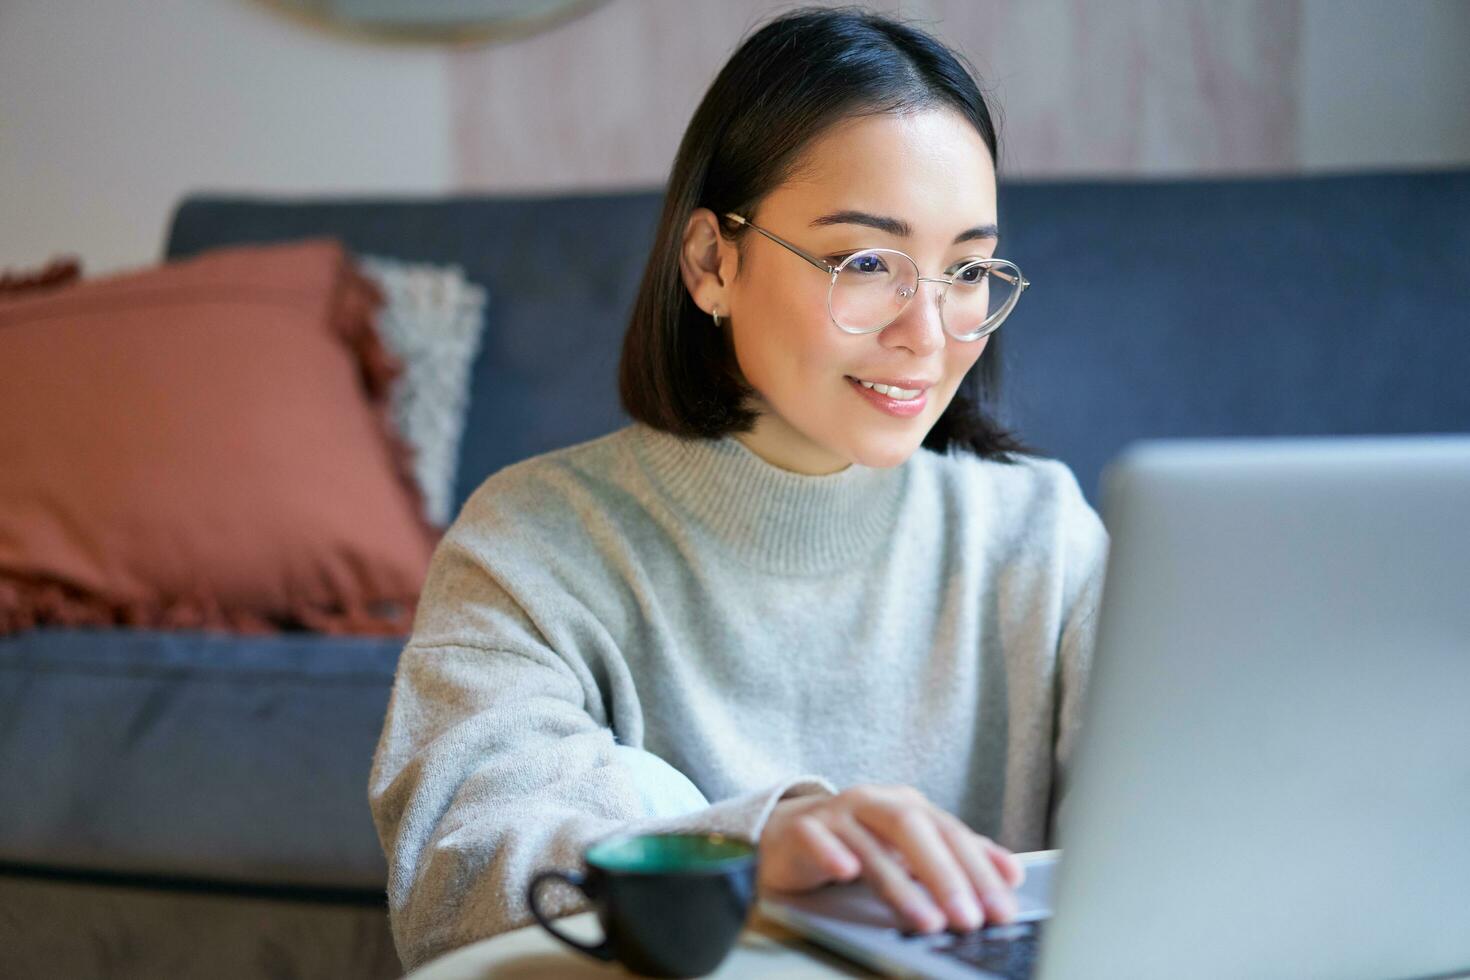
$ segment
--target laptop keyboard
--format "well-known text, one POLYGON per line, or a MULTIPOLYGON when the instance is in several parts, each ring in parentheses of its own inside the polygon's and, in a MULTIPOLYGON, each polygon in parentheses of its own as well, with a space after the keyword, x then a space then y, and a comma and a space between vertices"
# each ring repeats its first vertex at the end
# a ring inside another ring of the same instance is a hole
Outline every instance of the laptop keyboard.
POLYGON ((933 948, 933 952, 949 956, 1011 980, 1028 980, 1032 977, 1044 920, 986 927, 978 931, 955 936, 951 942, 933 948))

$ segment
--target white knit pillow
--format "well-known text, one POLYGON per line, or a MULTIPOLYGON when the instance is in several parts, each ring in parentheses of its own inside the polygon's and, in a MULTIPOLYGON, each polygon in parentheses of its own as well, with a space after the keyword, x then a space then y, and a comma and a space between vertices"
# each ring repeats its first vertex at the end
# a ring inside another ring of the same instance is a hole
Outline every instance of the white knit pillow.
POLYGON ((359 255, 360 269, 383 289, 386 301, 378 316, 378 331, 385 345, 404 362, 405 369, 392 390, 392 411, 399 431, 416 449, 414 472, 425 498, 426 517, 439 528, 452 521, 454 484, 468 404, 470 372, 482 338, 487 289, 466 279, 462 267, 411 263, 383 256, 359 255))

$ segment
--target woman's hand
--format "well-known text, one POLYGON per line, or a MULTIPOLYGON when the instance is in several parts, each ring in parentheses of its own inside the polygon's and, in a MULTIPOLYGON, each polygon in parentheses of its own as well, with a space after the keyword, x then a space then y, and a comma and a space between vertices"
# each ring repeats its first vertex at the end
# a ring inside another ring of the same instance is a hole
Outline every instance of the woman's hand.
POLYGON ((765 825, 759 839, 759 890, 805 892, 829 883, 863 878, 915 931, 934 932, 947 927, 971 931, 986 923, 1013 921, 1017 907, 1013 891, 1024 879, 1024 868, 1009 850, 970 830, 963 822, 929 802, 918 790, 902 785, 856 785, 834 796, 803 796, 779 801, 765 825))

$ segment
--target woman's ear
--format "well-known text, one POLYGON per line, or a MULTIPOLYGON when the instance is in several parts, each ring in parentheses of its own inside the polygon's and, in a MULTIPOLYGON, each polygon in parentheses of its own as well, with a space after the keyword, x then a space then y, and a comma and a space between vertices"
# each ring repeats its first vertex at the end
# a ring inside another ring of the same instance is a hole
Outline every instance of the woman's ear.
POLYGON ((733 276, 734 250, 723 241, 715 214, 709 208, 697 208, 691 213, 685 228, 680 255, 680 264, 683 280, 697 306, 706 312, 728 316, 730 308, 727 298, 730 280, 733 276))

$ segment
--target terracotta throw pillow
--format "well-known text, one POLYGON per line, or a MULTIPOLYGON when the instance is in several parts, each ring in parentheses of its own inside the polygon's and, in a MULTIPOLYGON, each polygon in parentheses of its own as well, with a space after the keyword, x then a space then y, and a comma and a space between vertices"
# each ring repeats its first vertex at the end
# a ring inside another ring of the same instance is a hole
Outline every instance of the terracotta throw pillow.
POLYGON ((406 634, 438 532, 426 521, 408 447, 393 430, 388 411, 390 385, 400 369, 378 340, 371 320, 383 297, 335 239, 314 239, 281 245, 229 247, 165 266, 88 281, 54 291, 0 298, 0 634, 43 624, 223 629, 253 634, 304 628, 333 633, 406 634))
POLYGON ((0 270, 0 297, 16 295, 54 289, 73 283, 81 276, 81 263, 78 257, 70 255, 54 257, 42 268, 30 270, 0 270))

